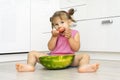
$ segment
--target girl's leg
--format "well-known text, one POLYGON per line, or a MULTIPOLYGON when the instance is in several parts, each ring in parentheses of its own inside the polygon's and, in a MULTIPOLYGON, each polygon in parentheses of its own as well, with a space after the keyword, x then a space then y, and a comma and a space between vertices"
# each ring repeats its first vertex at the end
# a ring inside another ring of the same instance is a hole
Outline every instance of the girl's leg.
POLYGON ((40 53, 36 51, 32 51, 29 53, 28 54, 27 64, 23 64, 19 63, 16 64, 16 68, 18 72, 33 72, 35 70, 35 66, 38 61, 39 61, 39 57, 43 56, 47 56, 47 54, 45 53, 40 53))
POLYGON ((96 63, 94 64, 89 64, 90 58, 91 57, 87 54, 79 54, 75 55, 75 58, 73 62, 72 66, 78 66, 78 72, 93 72, 97 71, 97 70, 99 66, 100 65, 96 63))

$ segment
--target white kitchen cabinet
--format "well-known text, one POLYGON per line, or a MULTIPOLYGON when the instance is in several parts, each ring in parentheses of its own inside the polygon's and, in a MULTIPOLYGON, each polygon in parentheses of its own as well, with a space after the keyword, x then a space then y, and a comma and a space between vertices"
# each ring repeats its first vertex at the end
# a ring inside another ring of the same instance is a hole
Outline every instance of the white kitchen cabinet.
POLYGON ((72 7, 76 9, 76 11, 75 16, 74 14, 75 19, 79 20, 86 19, 103 18, 109 17, 120 16, 120 7, 119 3, 120 5, 120 0, 86 0, 85 6, 82 6, 72 7))
POLYGON ((109 17, 120 16, 120 7, 119 3, 120 5, 120 0, 60 0, 60 8, 63 9, 67 10, 71 8, 74 8, 76 11, 74 15, 74 18, 77 20, 84 20, 89 19, 104 18, 109 17))
POLYGON ((30 12, 29 14, 30 10, 30 1, 28 0, 0 0, 0 55, 1 53, 5 53, 22 52, 28 52, 30 49, 30 12))
POLYGON ((76 12, 74 13, 73 18, 78 21, 77 23, 77 27, 74 28, 80 31, 81 41, 81 51, 99 51, 116 52, 120 52, 120 46, 119 48, 120 42, 119 44, 120 38, 120 31, 119 33, 120 27, 119 28, 120 24, 120 0, 82 0, 78 1, 64 0, 60 0, 61 3, 59 4, 61 5, 60 8, 64 10, 67 10, 71 8, 74 8, 76 12))
POLYGON ((60 8, 68 8, 73 7, 82 6, 86 4, 86 0, 59 0, 60 4, 60 8))
POLYGON ((47 46, 48 40, 49 40, 51 36, 51 32, 52 28, 51 27, 50 18, 53 14, 55 11, 59 9, 59 1, 57 0, 31 0, 31 50, 44 51, 48 51, 48 47, 47 46))
POLYGON ((120 30, 119 32, 120 28, 120 17, 116 18, 108 18, 102 19, 92 20, 84 21, 80 21, 77 23, 77 27, 80 32, 81 40, 81 49, 79 50, 84 51, 101 51, 105 52, 103 51, 107 52, 105 51, 110 52, 120 52, 120 30))
POLYGON ((67 11, 72 8, 74 8, 75 12, 73 17, 74 17, 75 20, 78 20, 85 19, 87 15, 87 3, 86 5, 87 1, 86 3, 87 0, 59 0, 60 4, 60 9, 63 10, 67 11))
POLYGON ((88 9, 87 7, 88 12, 88 16, 86 17, 90 18, 103 17, 113 16, 117 16, 120 15, 120 4, 119 6, 120 2, 119 0, 89 0, 87 1, 88 3, 88 9))

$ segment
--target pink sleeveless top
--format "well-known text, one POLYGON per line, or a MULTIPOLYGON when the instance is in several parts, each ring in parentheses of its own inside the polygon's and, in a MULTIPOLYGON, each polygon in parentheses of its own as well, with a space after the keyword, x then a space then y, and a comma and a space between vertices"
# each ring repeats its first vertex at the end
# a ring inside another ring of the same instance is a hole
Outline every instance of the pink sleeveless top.
MULTIPOLYGON (((74 54, 75 52, 71 49, 67 38, 66 39, 63 35, 59 35, 57 41, 56 46, 54 50, 50 52, 50 55, 54 55, 63 54, 74 54)), ((71 35, 72 33, 72 37, 74 37, 78 31, 76 30, 72 30, 71 35)))

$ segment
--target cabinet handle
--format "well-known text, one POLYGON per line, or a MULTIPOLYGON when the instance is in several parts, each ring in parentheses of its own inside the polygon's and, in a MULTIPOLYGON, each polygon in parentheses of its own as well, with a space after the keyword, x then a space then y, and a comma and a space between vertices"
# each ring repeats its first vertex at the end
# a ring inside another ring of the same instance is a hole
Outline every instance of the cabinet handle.
POLYGON ((113 22, 113 20, 104 20, 100 23, 105 24, 112 24, 113 22))

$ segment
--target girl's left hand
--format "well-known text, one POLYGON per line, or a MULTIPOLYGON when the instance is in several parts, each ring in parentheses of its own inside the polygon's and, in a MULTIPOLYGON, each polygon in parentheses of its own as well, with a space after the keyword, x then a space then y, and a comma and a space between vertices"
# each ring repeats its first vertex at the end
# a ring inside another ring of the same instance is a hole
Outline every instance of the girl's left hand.
POLYGON ((69 28, 65 28, 64 34, 63 32, 64 37, 69 38, 67 39, 71 38, 71 29, 69 28))

